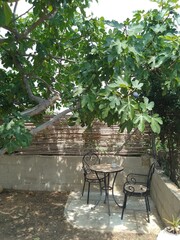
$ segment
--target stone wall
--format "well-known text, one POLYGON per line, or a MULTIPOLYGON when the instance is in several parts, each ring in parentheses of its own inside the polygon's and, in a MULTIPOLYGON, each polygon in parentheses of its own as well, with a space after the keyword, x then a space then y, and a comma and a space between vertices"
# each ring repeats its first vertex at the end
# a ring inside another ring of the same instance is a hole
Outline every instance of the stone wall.
POLYGON ((180 190, 168 177, 164 175, 162 170, 158 169, 156 169, 154 174, 153 177, 151 191, 151 196, 156 206, 160 216, 166 225, 167 224, 165 220, 165 219, 172 220, 172 216, 176 217, 180 216, 180 190))

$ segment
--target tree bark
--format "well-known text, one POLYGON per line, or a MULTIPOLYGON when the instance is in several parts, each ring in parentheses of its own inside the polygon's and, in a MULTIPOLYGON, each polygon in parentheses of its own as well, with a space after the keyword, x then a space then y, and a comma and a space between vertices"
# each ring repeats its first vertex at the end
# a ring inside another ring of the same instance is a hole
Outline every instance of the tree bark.
POLYGON ((58 114, 48 121, 37 127, 31 130, 30 132, 33 136, 37 134, 39 132, 45 129, 50 128, 54 125, 53 124, 60 120, 60 118, 64 117, 65 116, 69 113, 73 111, 71 109, 67 109, 62 112, 58 114))

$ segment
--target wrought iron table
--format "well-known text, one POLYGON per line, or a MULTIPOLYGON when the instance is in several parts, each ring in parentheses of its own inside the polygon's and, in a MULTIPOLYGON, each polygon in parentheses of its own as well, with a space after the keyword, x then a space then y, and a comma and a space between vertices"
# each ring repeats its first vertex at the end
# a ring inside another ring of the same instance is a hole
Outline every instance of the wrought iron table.
MULTIPOLYGON (((97 164, 99 165, 94 165, 90 166, 90 169, 96 173, 97 177, 98 178, 99 178, 98 176, 99 172, 101 175, 103 172, 104 176, 104 185, 101 189, 105 191, 105 204, 107 200, 108 212, 108 213, 110 217, 110 212, 109 195, 109 190, 112 190, 112 196, 116 204, 120 207, 122 207, 116 200, 115 196, 114 195, 114 186, 117 175, 119 172, 123 171, 124 168, 123 167, 116 164, 115 165, 111 164, 97 164), (112 175, 113 173, 113 178, 111 186, 110 184, 110 175, 112 175)), ((101 196, 100 194, 100 198, 97 202, 93 208, 93 209, 98 205, 101 200, 101 196)))

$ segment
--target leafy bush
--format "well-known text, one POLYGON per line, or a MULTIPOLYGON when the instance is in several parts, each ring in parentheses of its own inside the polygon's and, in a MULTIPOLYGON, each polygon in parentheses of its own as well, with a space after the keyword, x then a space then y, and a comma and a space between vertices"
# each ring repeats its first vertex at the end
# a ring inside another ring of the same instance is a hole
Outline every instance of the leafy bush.
POLYGON ((25 123, 25 119, 19 114, 16 113, 16 114, 11 115, 3 119, 4 121, 2 122, 4 122, 0 127, 0 147, 3 148, 7 148, 8 153, 11 153, 18 149, 22 147, 26 147, 30 145, 32 138, 32 136, 29 131, 25 126, 24 123, 25 123))

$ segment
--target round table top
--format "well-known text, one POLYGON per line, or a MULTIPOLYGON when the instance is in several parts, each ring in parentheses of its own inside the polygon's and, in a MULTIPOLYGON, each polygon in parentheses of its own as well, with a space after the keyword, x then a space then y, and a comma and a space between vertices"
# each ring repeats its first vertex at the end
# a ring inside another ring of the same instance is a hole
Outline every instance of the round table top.
POLYGON ((113 164, 101 163, 102 164, 98 164, 90 166, 90 168, 92 171, 104 173, 112 173, 119 172, 123 171, 124 168, 121 166, 117 164, 113 164))

